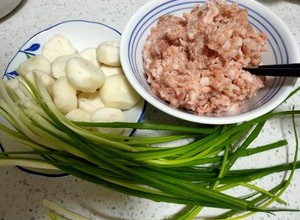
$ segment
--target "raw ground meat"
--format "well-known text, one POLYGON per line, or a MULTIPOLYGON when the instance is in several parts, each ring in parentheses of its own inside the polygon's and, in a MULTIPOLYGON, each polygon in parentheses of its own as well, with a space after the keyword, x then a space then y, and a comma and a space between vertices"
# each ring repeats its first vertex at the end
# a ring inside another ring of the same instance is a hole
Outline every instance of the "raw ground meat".
POLYGON ((189 110, 199 115, 232 111, 238 110, 245 100, 256 94, 256 91, 264 86, 264 78, 255 76, 242 69, 244 67, 253 67, 258 65, 261 61, 262 54, 266 49, 266 34, 255 31, 247 19, 248 15, 247 10, 239 7, 236 3, 228 4, 224 1, 211 0, 203 5, 196 5, 190 13, 183 14, 183 18, 173 15, 168 15, 160 17, 156 27, 151 28, 151 32, 148 37, 143 50, 143 65, 148 82, 153 92, 159 97, 174 107, 189 110))

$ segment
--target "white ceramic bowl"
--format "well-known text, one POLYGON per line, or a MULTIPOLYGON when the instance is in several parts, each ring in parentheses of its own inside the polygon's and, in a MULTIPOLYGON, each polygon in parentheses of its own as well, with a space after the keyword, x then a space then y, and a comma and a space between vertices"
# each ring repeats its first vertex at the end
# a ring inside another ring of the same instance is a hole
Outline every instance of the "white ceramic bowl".
MULTIPOLYGON (((207 116, 199 116, 183 110, 173 108, 154 95, 146 81, 142 64, 142 50, 151 27, 155 26, 159 17, 166 14, 173 14, 181 16, 185 12, 190 12, 193 6, 198 3, 203 4, 206 0, 153 0, 146 4, 133 15, 127 24, 122 34, 121 43, 121 60, 124 71, 128 79, 132 85, 141 96, 152 105, 166 113, 181 119, 194 122, 208 124, 225 124, 236 123, 249 120, 264 114, 272 110, 282 103, 287 96, 292 91, 297 78, 273 77, 268 79, 265 88, 258 91, 256 96, 246 101, 239 111, 234 113, 225 113, 207 116)), ((239 0, 238 3, 240 7, 248 9, 249 16, 248 20, 252 24, 254 28, 267 34, 268 38, 267 45, 269 49, 263 56, 263 64, 279 64, 300 62, 299 56, 296 43, 292 35, 284 23, 272 12, 260 3, 250 0, 239 0)), ((236 1, 228 0, 229 4, 236 1)))
POLYGON ((20 4, 21 0, 0 0, 0 18, 1 18, 7 15, 11 12, 20 4))

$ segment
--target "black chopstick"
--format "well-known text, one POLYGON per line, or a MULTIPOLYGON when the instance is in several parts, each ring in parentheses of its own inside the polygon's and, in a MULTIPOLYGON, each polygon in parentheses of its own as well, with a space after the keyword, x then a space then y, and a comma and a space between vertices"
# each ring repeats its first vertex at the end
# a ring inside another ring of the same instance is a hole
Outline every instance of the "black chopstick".
POLYGON ((251 74, 263 76, 270 76, 289 77, 300 77, 300 63, 293 63, 291 64, 287 64, 267 65, 261 65, 257 67, 249 68, 244 68, 244 70, 249 71, 251 74))

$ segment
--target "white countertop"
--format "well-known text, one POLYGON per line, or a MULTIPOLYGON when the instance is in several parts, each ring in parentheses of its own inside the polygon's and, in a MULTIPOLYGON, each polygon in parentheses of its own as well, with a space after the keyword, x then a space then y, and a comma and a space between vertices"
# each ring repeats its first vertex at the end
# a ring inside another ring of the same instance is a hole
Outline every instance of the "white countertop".
MULTIPOLYGON (((95 185, 70 176, 58 177, 47 177, 29 174, 14 167, 0 168, 0 220, 35 220, 46 219, 46 209, 41 205, 44 198, 54 201, 66 207, 79 212, 94 219, 150 219, 160 219, 179 210, 180 206, 171 204, 153 202, 121 194, 95 185)), ((58 0, 54 1, 40 0, 24 0, 13 13, 0 20, 0 70, 3 74, 8 63, 21 46, 34 34, 52 25, 65 20, 80 19, 101 22, 116 28, 121 32, 130 17, 147 0, 58 0)), ((295 38, 300 49, 300 0, 259 0, 274 12, 287 24, 295 38)), ((298 170, 290 186, 282 197, 290 203, 287 207, 300 209, 300 170, 298 170)), ((300 219, 300 213, 281 212, 274 215, 258 213, 249 219, 300 219)), ((167 120, 176 120, 171 117, 165 115, 149 105, 145 117, 149 120, 163 118, 167 120)), ((273 138, 274 134, 273 126, 280 127, 279 120, 271 123, 264 129, 265 137, 273 138)), ((292 100, 299 103, 300 94, 292 100)), ((298 130, 300 131, 300 123, 298 119, 298 130)), ((285 158, 285 154, 278 157, 285 158)), ((293 153, 285 151, 284 154, 293 153)), ((266 159, 272 159, 269 155, 266 159)), ((286 122, 282 122, 284 127, 286 122)))

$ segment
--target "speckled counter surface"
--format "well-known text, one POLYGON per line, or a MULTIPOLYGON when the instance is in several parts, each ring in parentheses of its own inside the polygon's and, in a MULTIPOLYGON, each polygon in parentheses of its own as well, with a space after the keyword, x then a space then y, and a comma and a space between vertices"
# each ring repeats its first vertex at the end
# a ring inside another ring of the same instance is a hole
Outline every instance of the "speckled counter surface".
MULTIPOLYGON (((42 202, 45 197, 66 207, 79 212, 94 219, 143 219, 147 220, 154 219, 160 219, 174 213, 182 207, 177 205, 152 202, 117 193, 70 176, 58 177, 54 178, 28 174, 14 167, 0 169, 0 220, 35 220, 46 219, 46 209, 42 206, 42 202)), ((80 19, 102 22, 121 31, 130 17, 147 0, 58 0, 54 1, 42 0, 23 0, 14 12, 8 16, 0 20, 0 71, 3 73, 8 63, 24 42, 34 34, 52 25, 65 20, 80 19)), ((287 24, 294 36, 300 48, 300 0, 260 0, 260 2, 268 7, 274 12, 287 24)), ((267 124, 263 131, 263 139, 274 140, 281 136, 293 143, 292 132, 290 121, 275 121, 267 124)), ((300 170, 298 170, 290 186, 282 197, 289 203, 287 207, 300 209, 300 170)), ((291 148, 286 148, 267 155, 262 155, 254 160, 265 161, 268 165, 272 162, 285 162, 293 155, 293 144, 291 144, 291 148)), ((300 213, 282 212, 275 215, 265 214, 255 214, 249 219, 286 219, 295 220, 300 219, 300 213)), ((150 121, 163 119, 167 121, 177 120, 165 115, 149 105, 144 119, 150 121)), ((272 177, 265 179, 265 183, 270 184, 277 182, 284 178, 284 174, 280 174, 277 179, 272 177)), ((300 94, 285 105, 297 104, 299 109, 300 94)), ((300 119, 297 118, 298 130, 300 130, 300 119)))

